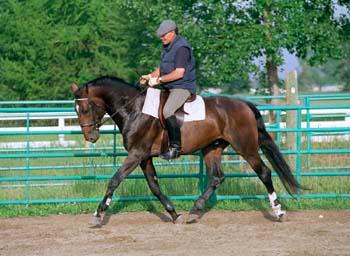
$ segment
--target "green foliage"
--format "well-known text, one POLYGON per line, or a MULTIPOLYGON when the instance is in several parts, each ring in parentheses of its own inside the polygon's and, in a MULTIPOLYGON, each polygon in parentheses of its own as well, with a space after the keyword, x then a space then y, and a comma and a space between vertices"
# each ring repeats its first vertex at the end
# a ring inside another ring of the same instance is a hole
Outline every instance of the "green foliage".
POLYGON ((127 53, 127 49, 118 39, 118 33, 114 33, 115 28, 119 25, 112 8, 116 5, 95 1, 88 2, 84 1, 6 1, 5 8, 1 10, 0 21, 1 33, 6 36, 1 37, 0 47, 1 57, 0 62, 1 88, 8 92, 1 95, 1 100, 9 99, 9 96, 16 96, 12 99, 65 99, 71 96, 67 85, 74 81, 82 83, 101 75, 109 74, 124 76, 128 74, 122 60, 127 53))
POLYGON ((201 88, 220 86, 230 93, 240 92, 249 88, 249 73, 256 73, 258 69, 253 60, 259 57, 271 57, 274 65, 279 66, 284 62, 280 51, 284 48, 312 64, 324 63, 329 57, 338 58, 342 56, 341 43, 347 40, 349 33, 349 17, 344 15, 337 19, 334 18, 334 3, 338 2, 343 5, 349 7, 348 1, 331 1, 327 0, 307 1, 262 0, 240 1, 217 0, 165 1, 98 0, 88 1, 78 0, 74 1, 68 0, 57 1, 43 0, 22 1, 18 0, 2 0, 0 7, 0 100, 19 99, 63 99, 72 98, 67 86, 73 81, 82 83, 101 75, 116 75, 134 83, 140 74, 148 73, 158 65, 161 44, 155 33, 157 27, 162 20, 172 18, 178 23, 181 33, 192 44, 197 63, 198 82, 201 88))
POLYGON ((346 41, 341 47, 343 57, 339 59, 329 59, 325 64, 315 66, 311 66, 305 62, 302 63, 302 72, 299 78, 300 86, 305 90, 310 90, 312 86, 316 86, 320 87, 327 85, 343 85, 343 91, 350 91, 350 44, 346 41))
POLYGON ((337 75, 338 76, 340 81, 343 81, 344 85, 343 90, 346 91, 350 91, 350 44, 348 41, 343 47, 344 53, 345 53, 343 58, 340 60, 336 66, 336 69, 333 74, 337 75))

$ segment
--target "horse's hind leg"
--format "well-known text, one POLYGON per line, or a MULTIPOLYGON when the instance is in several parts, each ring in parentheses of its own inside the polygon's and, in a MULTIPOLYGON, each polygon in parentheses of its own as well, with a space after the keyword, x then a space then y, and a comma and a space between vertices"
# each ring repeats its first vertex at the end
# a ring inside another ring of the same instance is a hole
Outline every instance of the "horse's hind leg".
POLYGON ((268 195, 271 206, 274 213, 278 219, 282 220, 282 218, 286 215, 286 211, 281 210, 281 205, 279 201, 275 192, 271 176, 271 171, 265 164, 258 153, 254 154, 256 155, 244 156, 243 156, 257 174, 259 178, 263 183, 268 191, 268 195))
POLYGON ((149 158, 149 159, 142 161, 140 165, 147 180, 149 187, 152 192, 159 200, 162 204, 166 210, 171 216, 173 220, 173 222, 179 222, 179 217, 182 216, 177 214, 174 207, 169 199, 161 192, 156 172, 153 163, 152 158, 149 158))
POLYGON ((221 159, 222 153, 228 144, 223 141, 221 142, 217 142, 210 145, 203 149, 202 151, 204 155, 205 164, 210 176, 210 180, 208 185, 206 189, 198 199, 196 200, 189 217, 188 222, 193 222, 197 220, 200 216, 201 212, 204 208, 206 202, 212 194, 219 186, 223 182, 224 178, 224 174, 222 170, 221 159))

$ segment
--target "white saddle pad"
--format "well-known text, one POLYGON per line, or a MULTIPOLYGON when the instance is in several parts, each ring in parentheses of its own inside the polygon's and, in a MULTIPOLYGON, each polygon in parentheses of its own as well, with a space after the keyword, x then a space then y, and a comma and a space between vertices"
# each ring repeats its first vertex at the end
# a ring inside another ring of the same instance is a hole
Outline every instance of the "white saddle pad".
MULTIPOLYGON (((184 114, 184 120, 185 122, 192 121, 197 121, 204 120, 205 118, 205 106, 203 98, 201 96, 197 95, 195 101, 187 103, 185 103, 184 108, 185 112, 189 114, 184 114)), ((142 111, 142 113, 152 116, 159 119, 158 112, 160 100, 160 89, 152 88, 148 88, 147 91, 146 97, 142 111)))

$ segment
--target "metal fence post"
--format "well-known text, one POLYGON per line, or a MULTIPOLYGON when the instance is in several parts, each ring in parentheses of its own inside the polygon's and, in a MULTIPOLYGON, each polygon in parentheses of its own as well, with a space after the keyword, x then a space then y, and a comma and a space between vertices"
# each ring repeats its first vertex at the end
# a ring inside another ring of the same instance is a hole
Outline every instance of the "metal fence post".
MULTIPOLYGON (((26 158, 26 178, 29 178, 30 176, 30 160, 29 156, 30 152, 30 136, 29 132, 30 128, 30 114, 28 111, 26 114, 26 153, 27 157, 26 158)), ((26 184, 25 191, 25 199, 29 205, 30 201, 30 181, 27 180, 25 184, 26 184)))
POLYGON ((205 187, 204 180, 204 166, 203 155, 200 151, 199 156, 199 169, 198 180, 199 178, 198 185, 198 190, 199 194, 201 194, 203 193, 205 188, 204 185, 205 187))
POLYGON ((113 135, 113 160, 112 175, 115 172, 116 168, 116 124, 114 124, 113 135))
MULTIPOLYGON (((302 114, 302 108, 298 108, 297 113, 297 135, 296 148, 297 152, 296 159, 296 177, 299 184, 301 184, 301 143, 302 131, 301 133, 302 114)), ((298 190, 297 197, 299 200, 300 198, 300 190, 298 190)))
MULTIPOLYGON (((305 99, 305 103, 304 103, 307 108, 306 113, 307 111, 306 120, 307 129, 310 129, 311 114, 310 111, 309 106, 310 108, 310 102, 309 97, 306 97, 305 99)), ((311 148, 311 143, 312 133, 311 131, 307 131, 307 151, 310 152, 311 148)), ((306 165, 307 163, 307 168, 310 172, 311 163, 310 154, 307 154, 307 160, 306 165)))

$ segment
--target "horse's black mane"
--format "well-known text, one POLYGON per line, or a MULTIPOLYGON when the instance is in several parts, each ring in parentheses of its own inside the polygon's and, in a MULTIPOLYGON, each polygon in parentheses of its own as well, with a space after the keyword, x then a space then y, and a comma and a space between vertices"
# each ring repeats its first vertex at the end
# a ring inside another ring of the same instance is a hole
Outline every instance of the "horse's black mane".
POLYGON ((137 85, 134 85, 130 83, 129 83, 122 79, 117 77, 111 76, 102 76, 100 77, 99 77, 86 83, 84 86, 95 86, 110 85, 114 85, 121 84, 136 88, 136 89, 140 89, 141 88, 137 85))

